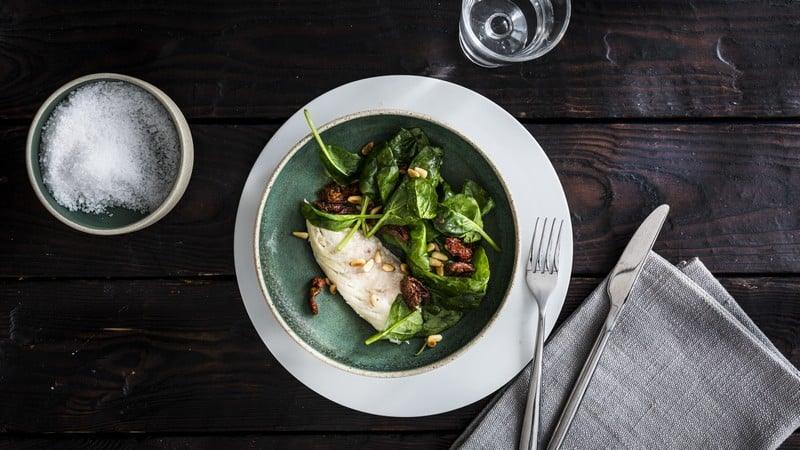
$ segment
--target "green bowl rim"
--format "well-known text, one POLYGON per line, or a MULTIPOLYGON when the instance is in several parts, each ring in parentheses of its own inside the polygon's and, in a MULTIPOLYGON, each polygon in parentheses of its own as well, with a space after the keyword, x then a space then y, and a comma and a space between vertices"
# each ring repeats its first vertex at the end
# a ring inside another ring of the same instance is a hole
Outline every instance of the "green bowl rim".
POLYGON ((280 161, 270 176, 262 193, 260 204, 256 215, 254 237, 254 257, 259 286, 274 317, 288 335, 304 349, 328 365, 357 375, 378 378, 396 378, 417 375, 437 369, 453 361, 462 355, 485 335, 495 322, 505 304, 514 281, 514 275, 517 271, 520 247, 519 240, 519 228, 515 203, 505 182, 494 164, 487 154, 471 140, 451 127, 424 114, 396 109, 372 109, 349 114, 336 118, 318 127, 320 133, 328 129, 357 118, 379 115, 393 115, 404 116, 431 122, 455 134, 466 142, 483 157, 499 180, 510 206, 514 228, 514 248, 511 280, 506 287, 500 304, 480 332, 463 346, 446 357, 426 365, 411 369, 396 371, 376 371, 356 368, 335 360, 319 352, 296 334, 280 315, 267 289, 263 274, 260 253, 260 225, 267 199, 273 185, 278 175, 293 156, 314 137, 310 132, 294 145, 280 161))
POLYGON ((115 73, 94 73, 77 78, 64 84, 57 89, 45 100, 36 113, 29 129, 26 141, 26 165, 29 179, 37 197, 46 209, 57 219, 71 228, 90 234, 99 235, 119 235, 141 230, 155 223, 168 214, 182 197, 188 185, 193 170, 194 148, 190 128, 182 112, 175 102, 165 93, 150 83, 134 77, 115 73), (71 91, 81 84, 92 81, 100 81, 108 79, 128 82, 145 90, 159 101, 168 112, 179 136, 181 160, 176 179, 170 192, 160 206, 136 222, 116 228, 99 228, 85 225, 74 221, 64 216, 51 205, 47 195, 41 189, 32 164, 33 142, 35 131, 43 126, 45 111, 66 92, 71 91))

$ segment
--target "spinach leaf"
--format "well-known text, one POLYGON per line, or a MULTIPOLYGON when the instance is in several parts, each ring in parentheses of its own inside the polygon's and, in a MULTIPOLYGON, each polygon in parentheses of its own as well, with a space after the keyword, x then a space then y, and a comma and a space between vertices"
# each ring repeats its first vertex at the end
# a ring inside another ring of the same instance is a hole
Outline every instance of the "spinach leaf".
POLYGON ((386 329, 371 336, 365 340, 365 344, 369 345, 380 340, 389 340, 393 342, 398 342, 405 341, 412 338, 419 332, 423 325, 423 319, 421 309, 410 310, 406 305, 401 295, 398 295, 390 309, 386 329))
POLYGON ((485 215, 493 209, 495 205, 495 203, 493 199, 479 184, 472 180, 467 180, 462 187, 462 193, 470 197, 474 198, 480 207, 481 215, 485 215))
POLYGON ((422 219, 431 219, 436 218, 438 202, 435 186, 430 179, 415 178, 410 180, 407 187, 408 191, 408 207, 411 213, 416 217, 422 219))
MULTIPOLYGON (((426 230, 426 239, 428 243, 433 242, 442 234, 439 231, 435 229, 431 221, 425 221, 424 223, 426 230)), ((438 245, 443 249, 443 244, 441 243, 438 245)))
POLYGON ((426 226, 422 223, 418 222, 409 226, 411 241, 407 253, 407 260, 413 275, 421 280, 439 299, 441 305, 450 309, 467 309, 476 307, 485 294, 490 277, 490 269, 487 255, 483 248, 479 247, 475 250, 472 261, 476 271, 469 277, 462 277, 440 276, 430 271, 430 264, 426 249, 427 245, 426 226))
POLYGON ((473 198, 462 193, 455 195, 440 203, 437 215, 433 222, 436 229, 443 233, 460 237, 469 243, 478 241, 481 237, 485 239, 490 246, 496 250, 501 251, 499 247, 489 235, 484 231, 481 216, 481 211, 477 201, 473 198))
POLYGON ((455 195, 455 193, 452 188, 447 182, 442 179, 440 182, 440 186, 442 193, 442 200, 445 200, 454 195, 455 195))
POLYGON ((301 207, 301 213, 306 220, 317 227, 334 231, 341 231, 349 228, 358 222, 359 219, 377 219, 382 216, 379 214, 333 214, 325 212, 315 207, 310 203, 304 202, 301 207))
POLYGON ((328 175, 337 183, 341 185, 346 185, 351 183, 357 174, 361 159, 359 155, 348 151, 338 146, 325 144, 312 121, 308 110, 304 110, 305 118, 320 148, 319 155, 322 163, 328 175))
POLYGON ((428 171, 428 177, 424 179, 412 179, 407 176, 404 177, 382 209, 382 216, 366 236, 372 236, 384 225, 408 225, 421 219, 436 217, 430 213, 430 208, 436 206, 436 194, 435 189, 438 184, 443 153, 441 149, 436 147, 427 146, 420 150, 411 162, 411 167, 420 167, 428 171))
POLYGON ((460 320, 463 315, 462 311, 450 309, 444 307, 434 301, 422 306, 423 326, 416 336, 426 337, 434 334, 438 334, 454 325, 460 320))
POLYGON ((399 176, 399 169, 394 154, 389 146, 384 144, 384 145, 368 154, 359 173, 359 188, 363 195, 366 195, 373 199, 380 199, 384 204, 396 187, 399 176))
POLYGON ((381 217, 369 231, 367 237, 373 236, 384 225, 407 225, 417 220, 408 207, 409 202, 408 197, 408 183, 409 179, 405 178, 398 186, 388 201, 384 204, 381 217))
POLYGON ((391 148, 398 163, 402 165, 408 165, 409 163, 419 150, 430 144, 429 140, 423 131, 418 128, 402 129, 386 143, 391 148))
POLYGON ((443 151, 440 147, 426 146, 419 151, 409 164, 409 167, 419 167, 425 169, 428 173, 427 179, 433 183, 434 187, 438 186, 441 176, 440 171, 443 160, 443 151))
POLYGON ((388 232, 387 233, 385 228, 384 231, 378 234, 378 238, 381 240, 382 244, 390 250, 399 259, 403 260, 409 248, 409 243, 400 239, 397 234, 388 232))

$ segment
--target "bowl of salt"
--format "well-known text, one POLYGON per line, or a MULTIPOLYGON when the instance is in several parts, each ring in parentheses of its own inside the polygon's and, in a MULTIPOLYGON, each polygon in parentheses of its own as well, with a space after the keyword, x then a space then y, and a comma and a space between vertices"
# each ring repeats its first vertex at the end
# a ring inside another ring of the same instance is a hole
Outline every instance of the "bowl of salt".
POLYGON ((162 91, 147 82, 128 76, 109 73, 100 73, 81 77, 62 86, 47 99, 36 114, 28 134, 26 150, 26 161, 29 177, 37 196, 48 211, 68 226, 90 234, 111 235, 130 233, 154 224, 172 210, 186 190, 193 168, 193 142, 187 122, 177 105, 162 91))

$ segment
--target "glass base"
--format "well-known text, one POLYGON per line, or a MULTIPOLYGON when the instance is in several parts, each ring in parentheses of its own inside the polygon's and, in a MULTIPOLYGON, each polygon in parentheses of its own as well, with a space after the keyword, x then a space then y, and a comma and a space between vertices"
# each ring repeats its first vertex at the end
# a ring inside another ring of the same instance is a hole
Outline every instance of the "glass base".
POLYGON ((465 56, 473 63, 479 66, 486 68, 496 68, 504 66, 506 64, 499 64, 485 60, 473 52, 471 48, 464 42, 464 38, 461 32, 459 32, 459 42, 462 50, 465 56))

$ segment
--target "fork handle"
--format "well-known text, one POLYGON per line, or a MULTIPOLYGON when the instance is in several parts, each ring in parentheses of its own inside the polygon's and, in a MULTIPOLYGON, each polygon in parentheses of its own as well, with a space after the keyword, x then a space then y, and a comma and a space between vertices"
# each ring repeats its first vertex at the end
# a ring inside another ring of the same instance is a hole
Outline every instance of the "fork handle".
POLYGON ((531 371, 530 383, 520 437, 519 446, 519 450, 536 450, 538 443, 540 401, 541 393, 542 363, 542 358, 545 329, 545 323, 544 312, 539 308, 537 329, 534 354, 531 371))
POLYGON ((616 322, 616 309, 613 308, 600 332, 582 369, 557 424, 547 448, 549 450, 557 450, 561 447, 593 376, 606 345, 616 322))

